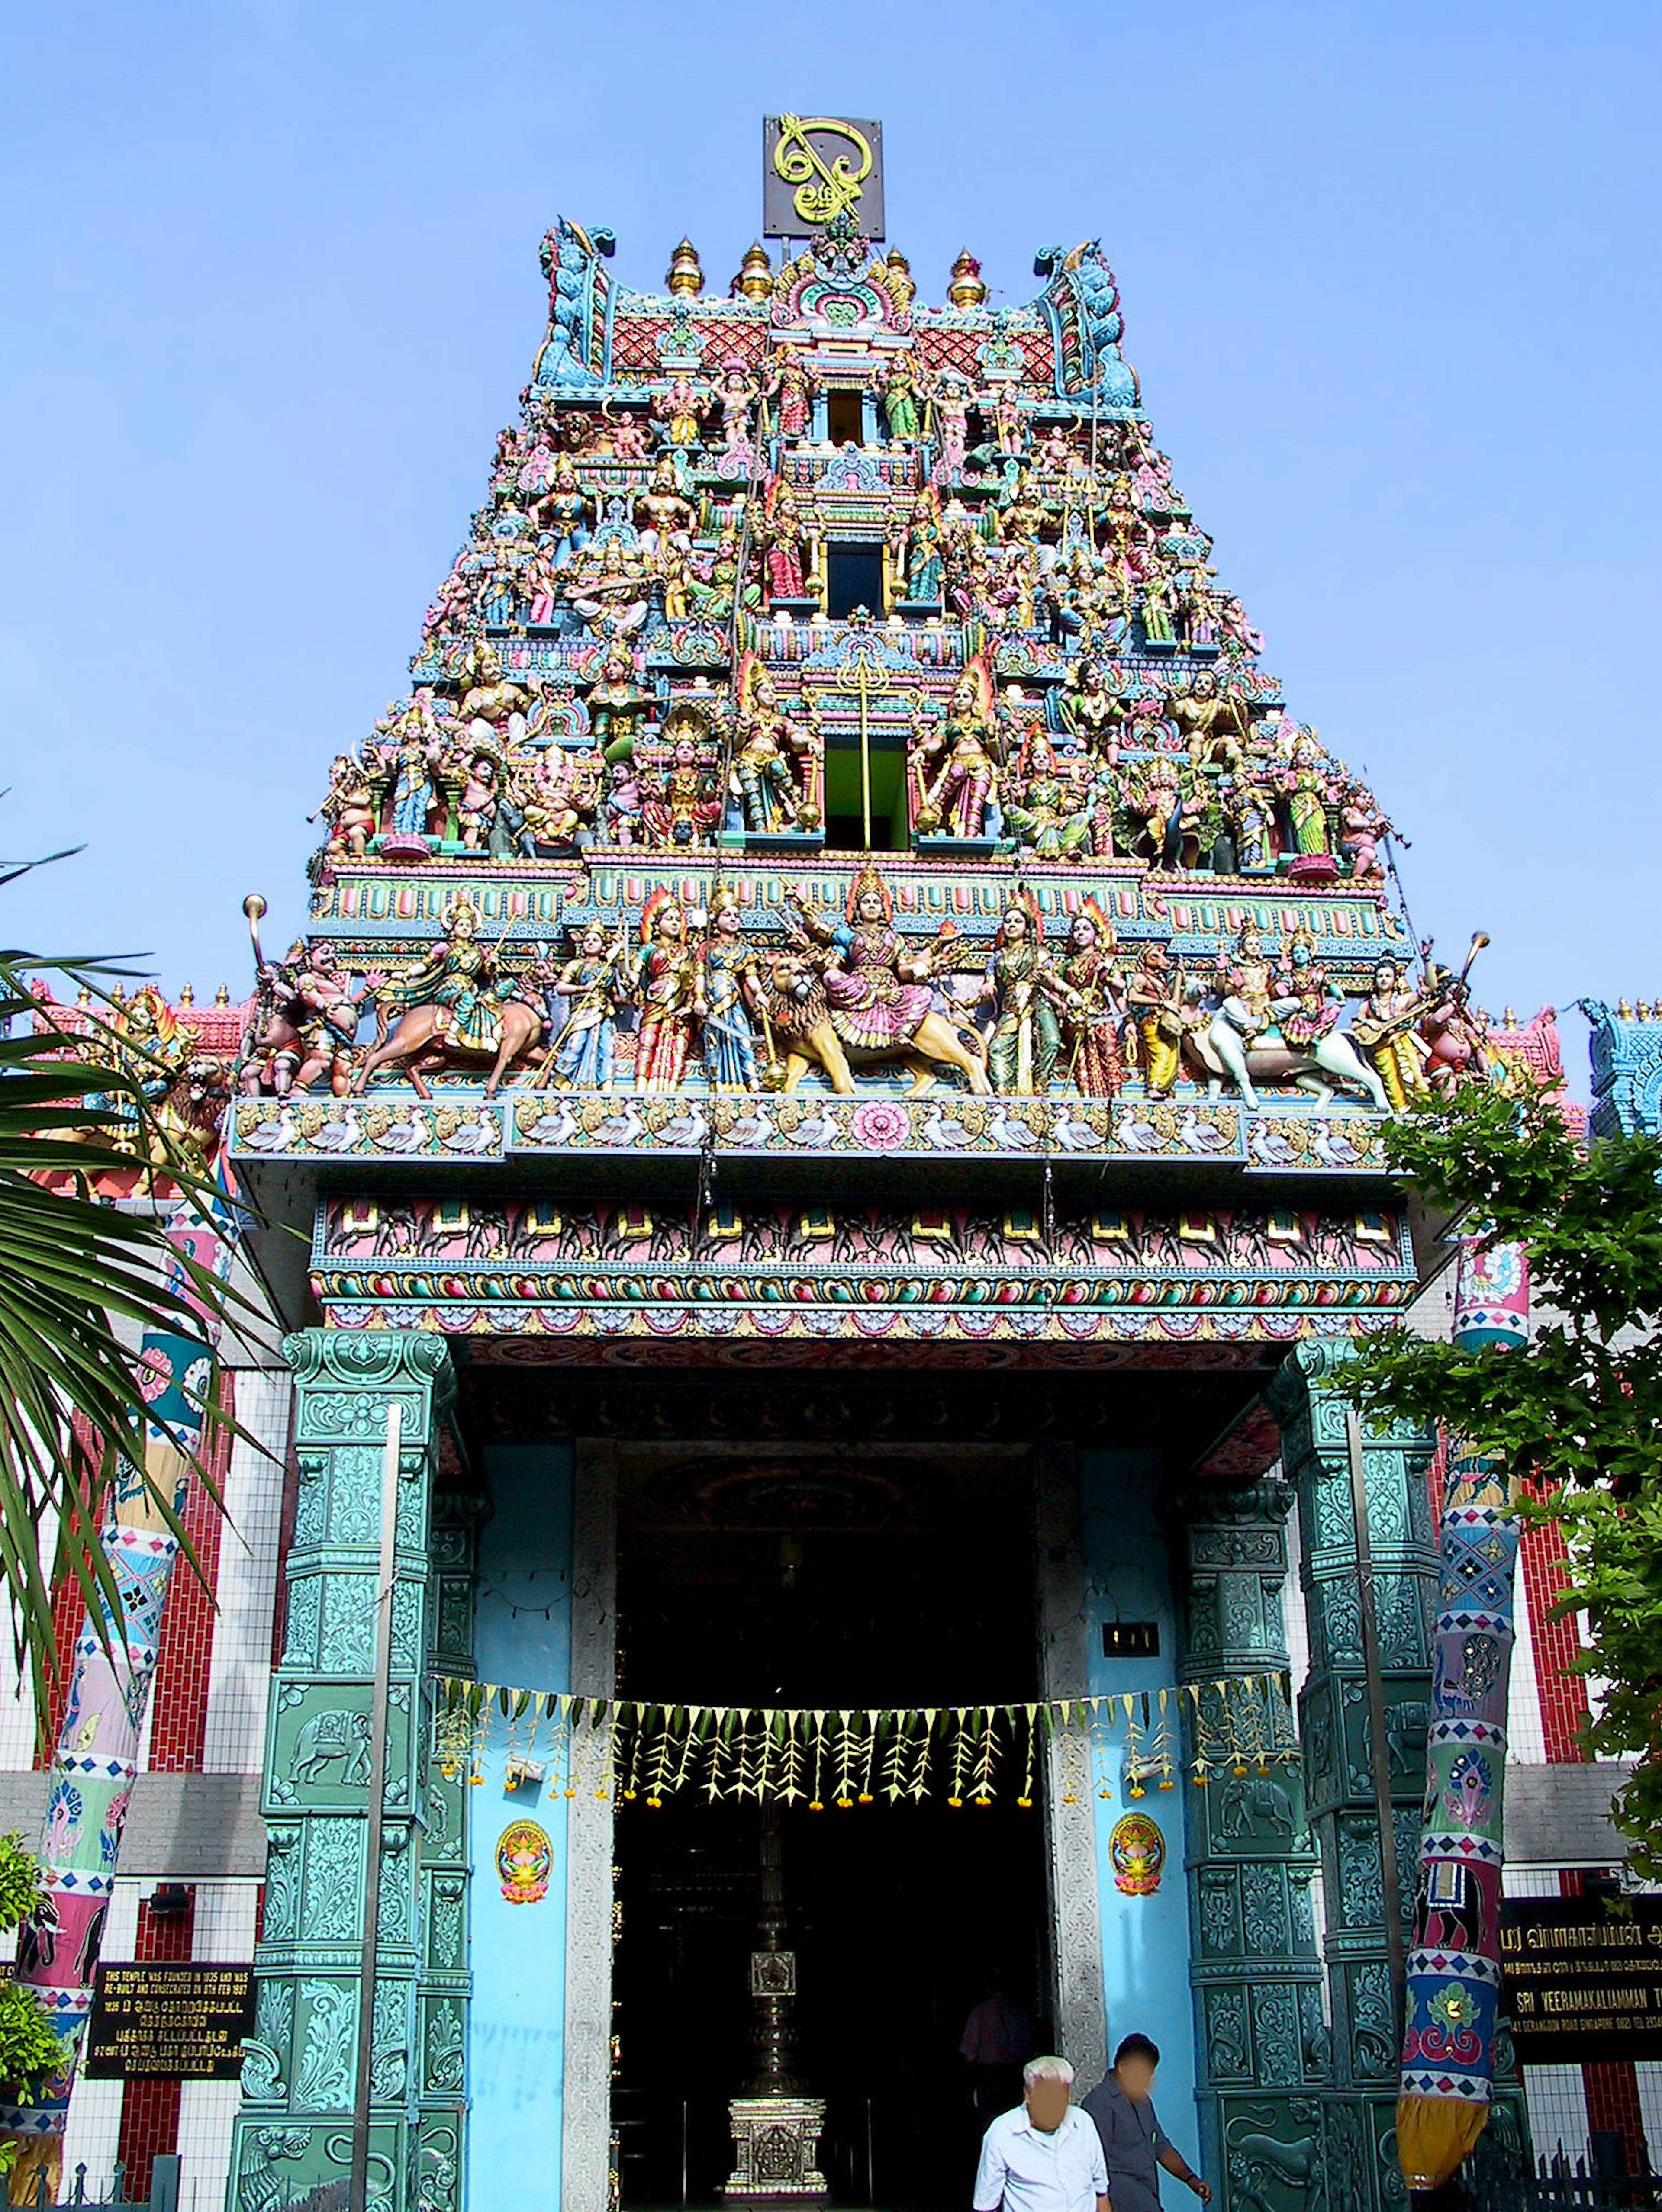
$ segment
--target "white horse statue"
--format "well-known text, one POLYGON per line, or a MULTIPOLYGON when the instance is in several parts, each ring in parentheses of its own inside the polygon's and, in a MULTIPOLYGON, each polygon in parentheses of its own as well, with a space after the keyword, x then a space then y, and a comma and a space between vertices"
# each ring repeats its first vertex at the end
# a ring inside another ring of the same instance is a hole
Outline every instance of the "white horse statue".
MULTIPOLYGON (((1260 1025, 1241 1000, 1229 996, 1218 1006, 1208 1024, 1186 1031, 1184 1045, 1207 1079, 1209 1095, 1218 1096, 1226 1079, 1233 1080, 1249 1109, 1259 1103, 1254 1080, 1292 1084, 1312 1092, 1324 1106, 1338 1087, 1362 1092, 1381 1112, 1388 1110, 1388 1099, 1379 1078, 1361 1056, 1348 1033, 1335 1029, 1303 1048, 1288 1045, 1274 1023, 1260 1025)), ((1271 1000, 1269 1011, 1274 1018, 1293 1011, 1299 1002, 1290 999, 1271 1000)))

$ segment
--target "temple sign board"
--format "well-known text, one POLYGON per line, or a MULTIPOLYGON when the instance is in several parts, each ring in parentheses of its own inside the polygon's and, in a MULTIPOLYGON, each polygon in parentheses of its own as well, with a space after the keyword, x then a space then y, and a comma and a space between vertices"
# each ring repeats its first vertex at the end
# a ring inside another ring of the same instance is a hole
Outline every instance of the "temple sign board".
POLYGON ((881 124, 877 120, 782 114, 764 118, 764 236, 802 239, 820 232, 840 217, 849 217, 859 234, 875 241, 885 236, 881 124))

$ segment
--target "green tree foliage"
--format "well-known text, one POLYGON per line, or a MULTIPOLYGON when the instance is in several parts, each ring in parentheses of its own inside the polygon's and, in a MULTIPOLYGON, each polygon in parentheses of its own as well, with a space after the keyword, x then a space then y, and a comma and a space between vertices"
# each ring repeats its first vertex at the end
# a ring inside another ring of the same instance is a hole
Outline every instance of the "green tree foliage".
POLYGON ((1570 1559, 1560 1612, 1586 1610, 1590 1644, 1579 1666, 1605 1685, 1598 1717, 1583 1729, 1582 1749, 1641 1762, 1616 1802, 1635 1872, 1662 1878, 1662 1140, 1648 1135, 1578 1142, 1546 1098, 1472 1087, 1396 1121, 1386 1135, 1391 1161, 1432 1204, 1446 1206, 1459 1228, 1524 1247, 1531 1269, 1535 1328, 1526 1349, 1464 1351, 1394 1328, 1371 1340, 1355 1363, 1358 1401, 1368 1411, 1435 1423, 1499 1457, 1511 1475, 1532 1486, 1525 1511, 1561 1525, 1570 1559))
MULTIPOLYGON (((0 1978, 0 2083, 15 2084, 32 2081, 56 2069, 66 2055, 33 1990, 0 1978)), ((0 1836, 0 1934, 15 1929, 40 1900, 40 1877, 34 1863, 16 1834, 0 1836)), ((11 2164, 21 2145, 17 2141, 0 2144, 0 2172, 11 2164)))
MULTIPOLYGON (((98 1006, 61 1030, 31 988, 30 976, 44 969, 100 1000, 119 969, 94 960, 50 960, 0 947, 0 1583, 21 1662, 28 1665, 41 1712, 58 1667, 51 1594, 59 1579, 73 1578, 106 1635, 121 1619, 119 1592, 95 1537, 122 1462, 143 1469, 146 1421, 139 1338, 149 1327, 198 1340, 205 1358, 225 1318, 258 1322, 247 1301, 169 1244, 160 1212, 120 1212, 90 1197, 90 1176, 150 1164, 149 1190, 169 1189, 211 1209, 220 1197, 184 1158, 147 1097, 145 1057, 121 1041, 98 1006)), ((172 1506, 146 1480, 159 1513, 194 1566, 194 1554, 172 1506)), ((210 1382, 202 1407, 210 1426, 220 1419, 216 1384, 210 1382)), ((26 865, 0 868, 0 887, 27 871, 26 865)))

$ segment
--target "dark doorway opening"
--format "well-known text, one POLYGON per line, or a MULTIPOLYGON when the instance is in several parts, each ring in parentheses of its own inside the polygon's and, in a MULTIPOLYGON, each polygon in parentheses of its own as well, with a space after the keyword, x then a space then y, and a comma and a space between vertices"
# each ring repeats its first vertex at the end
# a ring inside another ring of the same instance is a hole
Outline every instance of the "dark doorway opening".
POLYGON ((863 444, 862 395, 855 390, 832 390, 826 394, 827 437, 838 447, 851 442, 856 445, 863 444))
MULTIPOLYGON (((1015 1700, 1037 1693, 1031 1482, 1025 1457, 1002 1463, 703 1460, 651 1477, 620 1512, 619 1609, 623 1695, 838 1709, 1015 1700)), ((841 2203, 959 2212, 970 2192, 979 2131, 968 2070, 957 2055, 968 2014, 995 1981, 1030 2014, 1035 2049, 1045 2047, 1049 1929, 1041 1809, 1018 1806, 1014 1782, 985 1807, 950 1808, 944 1787, 921 1802, 887 1803, 785 1807, 780 1819, 788 1944, 798 1954, 797 2070, 828 2105, 822 2165, 841 2203)), ((617 1830, 620 1938, 615 1959, 619 2064, 613 2112, 622 2142, 624 2206, 709 2205, 732 2168, 727 2100, 743 2091, 753 2064, 747 1960, 756 1941, 762 1817, 758 1805, 674 1796, 656 1810, 621 1803, 617 1830)))
POLYGON ((832 619, 845 619, 860 606, 876 617, 883 614, 882 549, 875 545, 831 544, 825 550, 826 590, 826 611, 832 619))

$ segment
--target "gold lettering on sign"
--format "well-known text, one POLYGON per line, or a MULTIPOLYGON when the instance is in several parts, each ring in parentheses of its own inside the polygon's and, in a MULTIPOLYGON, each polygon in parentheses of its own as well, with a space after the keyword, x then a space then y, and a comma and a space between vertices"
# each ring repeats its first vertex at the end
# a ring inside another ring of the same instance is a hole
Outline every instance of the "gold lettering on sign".
POLYGON ((839 215, 855 211, 861 196, 861 188, 873 170, 873 149, 864 135, 843 120, 820 117, 802 118, 787 113, 779 117, 779 134, 773 156, 774 169, 782 181, 794 187, 793 204, 798 217, 810 228, 823 226, 839 215), (828 164, 813 142, 814 138, 843 141, 852 151, 837 154, 828 164))

